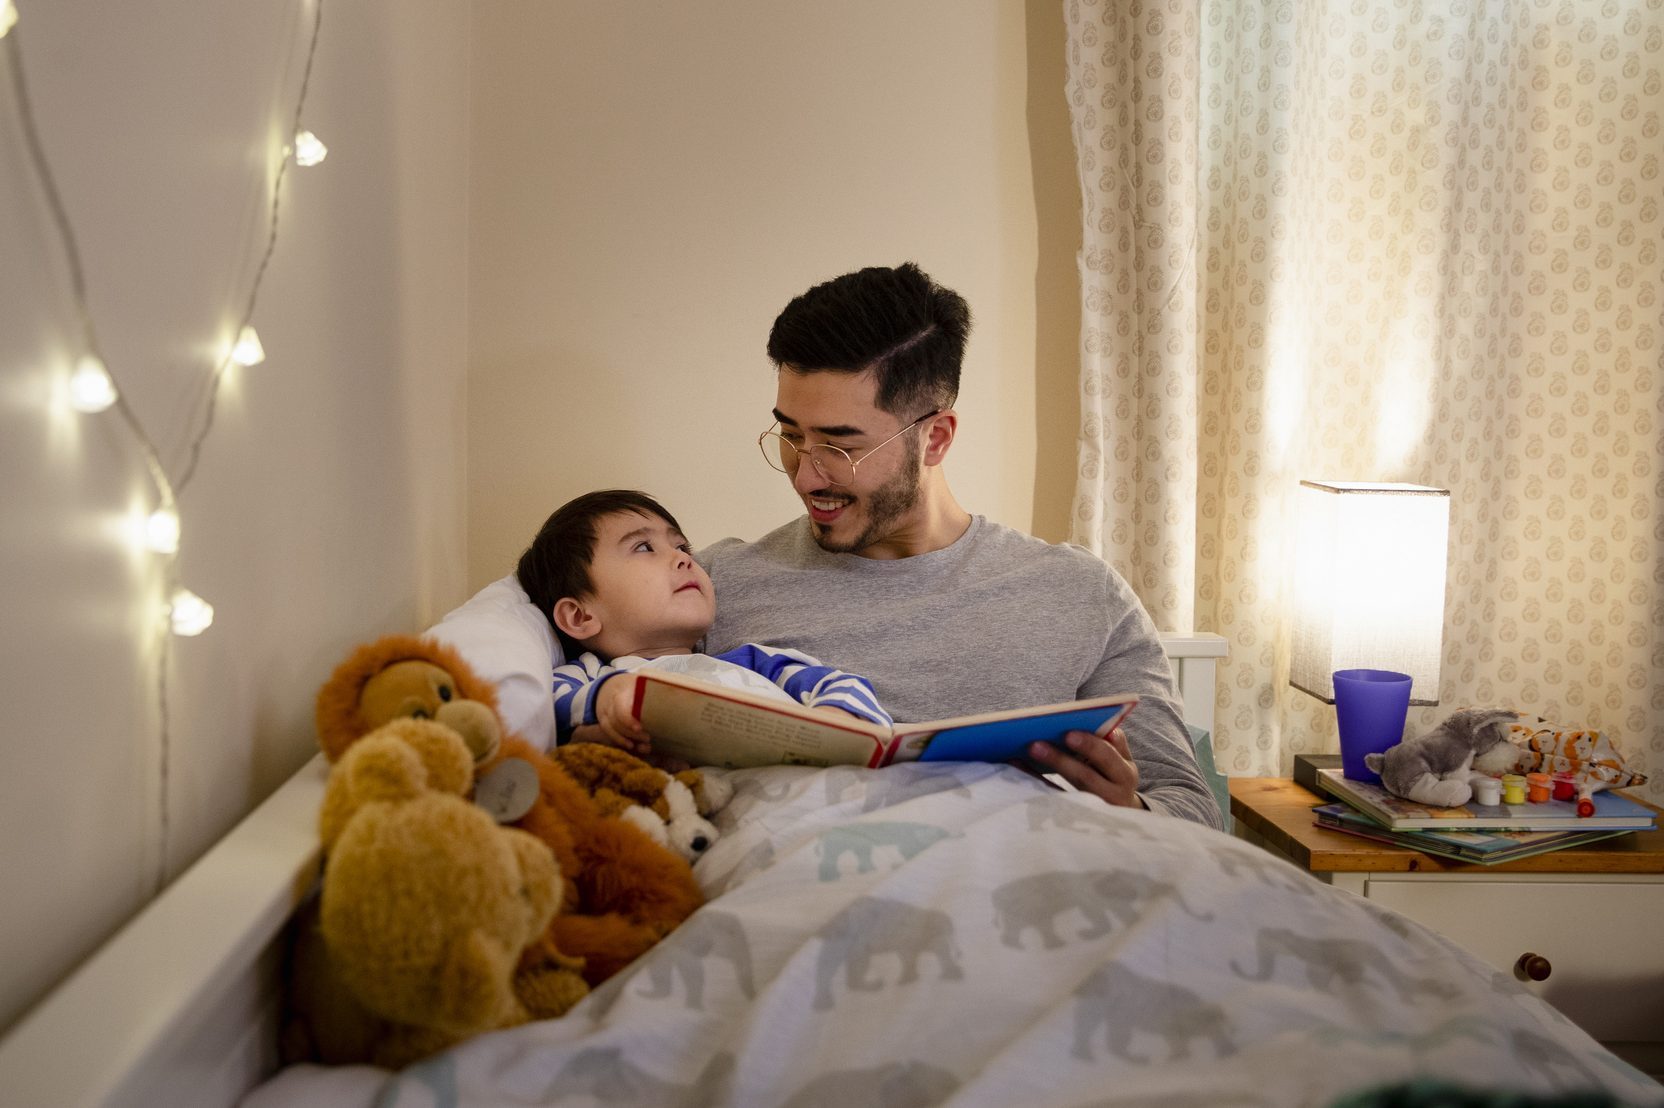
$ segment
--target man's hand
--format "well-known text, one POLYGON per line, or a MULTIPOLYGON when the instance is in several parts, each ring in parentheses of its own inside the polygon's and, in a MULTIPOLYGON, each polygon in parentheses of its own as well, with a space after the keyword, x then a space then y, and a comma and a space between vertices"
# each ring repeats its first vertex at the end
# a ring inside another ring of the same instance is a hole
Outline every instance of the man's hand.
POLYGON ((597 724, 574 729, 572 740, 601 742, 642 757, 651 753, 651 737, 631 712, 638 677, 630 674, 619 674, 606 680, 599 692, 596 707, 597 724))
POLYGON ((1104 738, 1089 732, 1072 731, 1065 736, 1062 744, 1037 742, 1030 745, 1029 756, 1046 771, 1058 774, 1079 790, 1097 796, 1110 805, 1138 808, 1146 807, 1137 792, 1139 772, 1131 756, 1126 736, 1119 727, 1104 738))

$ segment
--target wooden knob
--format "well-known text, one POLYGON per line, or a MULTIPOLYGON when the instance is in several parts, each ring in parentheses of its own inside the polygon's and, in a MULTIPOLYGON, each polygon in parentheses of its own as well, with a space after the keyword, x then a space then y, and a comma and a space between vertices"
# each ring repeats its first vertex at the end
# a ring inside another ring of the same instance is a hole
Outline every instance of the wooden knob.
POLYGON ((1548 958, 1532 952, 1526 952, 1520 956, 1516 963, 1515 968, 1516 975, 1523 979, 1529 979, 1533 981, 1542 981, 1547 979, 1553 970, 1548 958))

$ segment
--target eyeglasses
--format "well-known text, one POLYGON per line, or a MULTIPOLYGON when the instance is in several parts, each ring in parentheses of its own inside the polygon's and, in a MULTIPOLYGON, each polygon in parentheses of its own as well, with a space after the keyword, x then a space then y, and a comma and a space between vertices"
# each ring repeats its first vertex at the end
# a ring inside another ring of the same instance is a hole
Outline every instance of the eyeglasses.
POLYGON ((772 428, 759 435, 758 444, 767 463, 777 471, 790 475, 795 473, 803 456, 807 455, 816 472, 831 485, 848 487, 854 483, 858 464, 914 428, 941 413, 942 409, 934 409, 903 427, 888 439, 866 450, 858 461, 843 449, 827 444, 799 447, 772 428))

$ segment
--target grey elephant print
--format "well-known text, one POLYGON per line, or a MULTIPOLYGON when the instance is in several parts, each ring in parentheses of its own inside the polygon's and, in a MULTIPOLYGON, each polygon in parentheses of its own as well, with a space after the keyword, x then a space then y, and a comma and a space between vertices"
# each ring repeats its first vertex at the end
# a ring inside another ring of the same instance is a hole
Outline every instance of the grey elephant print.
POLYGON ((1159 1039, 1164 1045, 1166 1062, 1190 1057, 1191 1044, 1199 1039, 1209 1045, 1215 1058, 1235 1053, 1235 1046, 1227 1035, 1228 1025, 1223 1008, 1182 987, 1140 975, 1114 961, 1099 968, 1076 990, 1075 1033, 1071 1054, 1085 1061, 1094 1061, 1093 1042, 1101 1030, 1109 1052, 1131 1062, 1144 1063, 1158 1059, 1134 1052, 1135 1039, 1159 1039))
POLYGON ((906 862, 936 842, 959 835, 929 824, 906 822, 869 822, 844 825, 830 829, 823 834, 818 844, 821 860, 819 875, 821 881, 834 881, 840 878, 842 858, 847 854, 855 859, 857 874, 874 871, 874 852, 882 848, 892 848, 906 862))
POLYGON ((950 774, 934 767, 902 764, 879 770, 854 769, 847 767, 835 767, 825 772, 826 799, 829 805, 842 803, 852 788, 863 788, 861 810, 863 814, 905 803, 918 798, 947 792, 970 800, 970 790, 950 774))
POLYGON ((1085 805, 1071 801, 1059 795, 1046 794, 1029 799, 1024 805, 1029 832, 1038 832, 1050 828, 1087 833, 1094 833, 1156 841, 1156 837, 1144 830, 1138 823, 1095 810, 1085 805))
POLYGON ((1497 1040, 1493 1026, 1474 1017, 1458 1016, 1413 1031, 1399 1032, 1382 1027, 1360 1030, 1336 1026, 1323 1027, 1314 1032, 1314 1041, 1324 1044, 1358 1043, 1376 1048, 1388 1045, 1404 1048, 1415 1054, 1430 1053, 1449 1046, 1460 1038, 1483 1044, 1492 1044, 1497 1040))
POLYGON ((1143 901, 1170 897, 1184 912, 1199 920, 1211 920, 1211 914, 1196 911, 1185 902, 1177 887, 1133 872, 1113 871, 1056 871, 1025 876, 997 887, 991 895, 995 923, 1004 945, 1022 950, 1024 935, 1031 929, 1037 932, 1045 949, 1055 949, 1065 944, 1057 926, 1064 913, 1078 912, 1088 925, 1075 936, 1082 940, 1096 939, 1113 931, 1112 915, 1125 927, 1139 918, 1143 901))
POLYGON ((920 962, 927 953, 937 962, 942 980, 958 980, 964 977, 955 943, 953 920, 944 912, 877 897, 858 898, 817 933, 823 944, 816 965, 816 989, 812 1007, 820 1011, 833 1007, 833 984, 841 970, 850 990, 869 991, 884 987, 883 981, 873 974, 873 960, 882 955, 895 955, 903 970, 896 984, 906 985, 918 980, 920 962))
POLYGON ((731 831, 751 809, 762 803, 777 803, 789 798, 795 784, 790 780, 769 781, 758 775, 739 773, 730 778, 733 788, 733 795, 717 816, 718 827, 731 831))
POLYGON ((1265 884, 1307 896, 1316 895, 1317 882, 1303 875, 1290 864, 1282 861, 1261 850, 1210 847, 1209 852, 1219 864, 1226 876, 1234 879, 1247 872, 1265 884))
POLYGON ((869 781, 872 771, 844 766, 833 766, 824 771, 822 776, 825 792, 825 802, 829 807, 843 802, 847 793, 858 788, 863 790, 861 795, 865 796, 865 787, 869 781))
POLYGON ((783 1108, 928 1108, 946 1101, 958 1090, 960 1082, 951 1072, 916 1061, 887 1063, 873 1068, 837 1071, 815 1078, 784 1103, 783 1108))
POLYGON ((680 976, 685 991, 684 1000, 686 1008, 703 1011, 706 966, 719 961, 727 964, 741 993, 749 1000, 755 996, 754 974, 749 940, 738 916, 706 908, 696 914, 657 947, 643 969, 647 984, 637 994, 654 1000, 674 994, 674 979, 680 976))
POLYGON ((1350 987, 1366 987, 1369 980, 1378 980, 1391 987, 1402 1001, 1414 1002, 1421 993, 1440 1000, 1454 996, 1457 990, 1440 980, 1412 978, 1401 970, 1388 954, 1372 941, 1346 938, 1318 939, 1307 937, 1286 929, 1270 928, 1259 931, 1257 939, 1258 964, 1253 971, 1245 970, 1233 959, 1230 966, 1239 976, 1249 980, 1266 980, 1273 976, 1278 960, 1289 959, 1305 966, 1307 980, 1313 988, 1329 993, 1336 979, 1350 987))
POLYGON ((735 866, 727 881, 727 887, 731 887, 756 873, 766 869, 773 865, 776 859, 776 849, 772 840, 766 839, 746 852, 735 866))
POLYGON ((733 1056, 726 1054, 715 1054, 692 1084, 686 1085, 665 1081, 634 1063, 617 1047, 598 1047, 579 1051, 557 1073, 541 1099, 552 1103, 574 1097, 590 1096, 603 1102, 631 1104, 633 1108, 648 1108, 655 1105, 726 1103, 735 1067, 733 1056))

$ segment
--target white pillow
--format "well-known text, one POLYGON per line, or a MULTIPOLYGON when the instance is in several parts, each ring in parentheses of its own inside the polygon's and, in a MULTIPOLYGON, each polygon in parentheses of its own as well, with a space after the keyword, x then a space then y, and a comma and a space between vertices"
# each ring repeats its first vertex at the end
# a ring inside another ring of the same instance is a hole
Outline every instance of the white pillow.
POLYGON ((565 659, 549 620, 531 602, 513 572, 481 590, 430 628, 427 634, 457 648, 479 677, 496 685, 499 710, 508 729, 543 749, 551 749, 556 742, 552 697, 552 670, 565 659))

